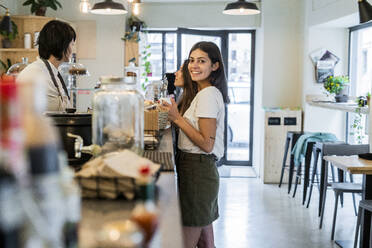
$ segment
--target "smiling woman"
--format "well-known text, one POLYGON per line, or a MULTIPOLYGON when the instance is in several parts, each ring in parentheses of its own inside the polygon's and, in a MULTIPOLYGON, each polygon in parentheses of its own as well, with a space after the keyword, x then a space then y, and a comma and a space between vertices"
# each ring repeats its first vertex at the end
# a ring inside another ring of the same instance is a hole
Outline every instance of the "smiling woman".
POLYGON ((179 185, 179 189, 185 245, 186 248, 203 247, 214 248, 213 228, 212 224, 218 217, 218 201, 219 177, 215 162, 224 155, 224 140, 225 104, 228 100, 227 91, 227 86, 221 52, 215 43, 202 41, 194 45, 190 51, 187 66, 191 79, 183 81, 184 87, 191 85, 197 85, 197 93, 195 97, 184 95, 182 100, 192 100, 190 105, 184 113, 180 114, 173 98, 172 104, 164 103, 168 110, 168 117, 179 129, 178 149, 176 159, 176 165, 179 185))

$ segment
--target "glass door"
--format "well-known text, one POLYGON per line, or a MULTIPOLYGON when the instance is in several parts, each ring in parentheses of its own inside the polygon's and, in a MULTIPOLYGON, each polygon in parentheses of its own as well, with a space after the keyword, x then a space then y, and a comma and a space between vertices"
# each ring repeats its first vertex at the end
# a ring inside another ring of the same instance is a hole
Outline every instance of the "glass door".
POLYGON ((235 165, 252 165, 252 148, 253 116, 253 63, 254 59, 253 55, 254 45, 254 33, 250 32, 229 32, 228 37, 228 67, 227 72, 229 96, 230 102, 227 107, 227 139, 225 161, 226 164, 235 165))

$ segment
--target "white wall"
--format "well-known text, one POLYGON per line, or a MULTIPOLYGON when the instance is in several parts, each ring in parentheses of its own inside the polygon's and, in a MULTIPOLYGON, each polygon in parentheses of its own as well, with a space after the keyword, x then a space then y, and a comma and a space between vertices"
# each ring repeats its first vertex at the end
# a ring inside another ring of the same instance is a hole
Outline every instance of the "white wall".
POLYGON ((303 66, 303 74, 302 79, 303 83, 302 98, 302 103, 304 111, 304 130, 316 132, 332 132, 341 140, 345 140, 346 116, 345 112, 330 110, 310 106, 304 101, 307 94, 324 94, 323 85, 316 83, 314 66, 310 59, 309 54, 315 50, 322 48, 328 49, 335 54, 341 59, 335 68, 335 75, 344 75, 348 73, 348 31, 347 27, 358 24, 357 1, 343 0, 313 0, 312 2, 308 1, 306 5, 305 22, 304 30, 305 34, 304 51, 302 64, 303 66))
MULTIPOLYGON (((10 15, 13 15, 17 13, 18 11, 18 4, 16 0, 4 0, 0 2, 3 5, 9 9, 10 13, 10 15)), ((5 13, 5 11, 2 7, 0 11, 1 15, 4 15, 5 13)))
POLYGON ((344 28, 321 28, 314 27, 309 28, 308 39, 308 45, 305 53, 307 54, 304 58, 303 92, 304 120, 304 131, 323 132, 332 132, 340 139, 344 140, 345 132, 345 118, 346 116, 345 112, 324 109, 310 106, 305 103, 305 96, 308 94, 322 94, 324 91, 323 84, 316 83, 315 76, 315 69, 308 54, 320 48, 326 48, 336 55, 341 59, 335 68, 335 75, 343 75, 347 74, 348 60, 348 30, 344 28))
POLYGON ((263 67, 263 107, 296 107, 301 106, 301 81, 300 70, 301 66, 300 62, 302 53, 301 50, 303 41, 302 18, 302 1, 294 0, 265 0, 262 7, 263 15, 264 48, 263 67))

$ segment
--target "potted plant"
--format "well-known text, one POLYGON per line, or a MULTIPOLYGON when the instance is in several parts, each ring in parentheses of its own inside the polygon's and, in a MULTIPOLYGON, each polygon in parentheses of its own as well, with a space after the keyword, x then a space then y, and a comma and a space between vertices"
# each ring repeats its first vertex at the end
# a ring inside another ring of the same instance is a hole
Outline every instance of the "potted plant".
POLYGON ((324 87, 328 93, 333 94, 335 97, 336 102, 347 102, 348 100, 347 91, 347 87, 349 84, 349 80, 348 76, 330 76, 326 78, 324 85, 324 87))
POLYGON ((59 8, 57 7, 62 8, 62 7, 61 3, 57 0, 28 0, 23 3, 23 6, 31 5, 31 13, 35 13, 35 15, 40 16, 45 16, 46 9, 49 7, 53 9, 53 10, 57 10, 59 8))
POLYGON ((2 42, 2 47, 5 48, 10 48, 11 46, 11 42, 17 37, 18 33, 18 28, 16 24, 12 21, 11 20, 12 29, 13 31, 9 33, 9 32, 1 30, 0 33, 1 36, 3 37, 2 42))

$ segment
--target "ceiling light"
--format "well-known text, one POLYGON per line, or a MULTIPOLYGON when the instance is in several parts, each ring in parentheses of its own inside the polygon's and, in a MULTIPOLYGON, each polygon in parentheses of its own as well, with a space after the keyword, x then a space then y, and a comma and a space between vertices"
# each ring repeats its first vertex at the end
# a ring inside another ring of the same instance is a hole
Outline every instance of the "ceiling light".
POLYGON ((81 0, 79 8, 80 8, 80 12, 85 13, 89 13, 91 5, 90 7, 90 5, 89 0, 81 0))
POLYGON ((110 15, 116 15, 125 14, 128 12, 121 3, 113 2, 113 0, 105 0, 104 2, 96 3, 91 10, 91 13, 95 14, 110 15))
POLYGON ((359 10, 360 23, 364 23, 372 20, 372 6, 365 0, 358 0, 359 10))
POLYGON ((256 5, 256 4, 251 2, 247 2, 244 0, 238 0, 238 1, 231 3, 227 4, 223 12, 223 14, 232 15, 251 15, 258 14, 261 12, 260 11, 256 5))
POLYGON ((141 1, 139 0, 137 0, 133 2, 133 11, 132 9, 133 15, 139 15, 140 11, 140 5, 141 1))
POLYGON ((6 13, 2 20, 1 21, 0 26, 0 30, 3 31, 4 31, 9 34, 9 33, 13 32, 13 30, 10 17, 9 9, 4 6, 5 5, 0 4, 0 8, 1 7, 5 9, 6 9, 6 13))

